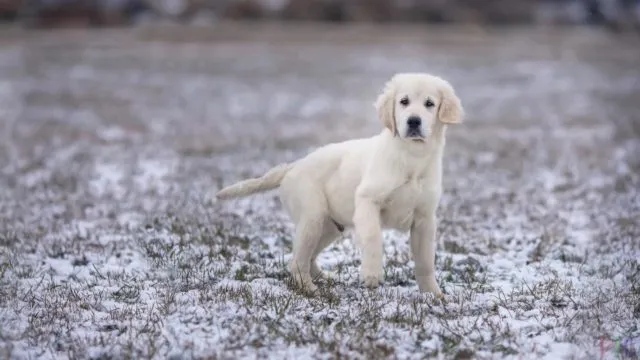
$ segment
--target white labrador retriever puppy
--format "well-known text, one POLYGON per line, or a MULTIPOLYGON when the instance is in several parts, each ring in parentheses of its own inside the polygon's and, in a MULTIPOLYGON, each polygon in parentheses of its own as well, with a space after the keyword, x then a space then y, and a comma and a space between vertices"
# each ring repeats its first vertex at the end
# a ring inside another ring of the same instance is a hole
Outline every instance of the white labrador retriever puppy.
POLYGON ((300 286, 309 291, 317 290, 312 280, 324 275, 315 262, 318 254, 335 240, 345 228, 354 227, 356 242, 362 251, 361 277, 367 287, 376 287, 383 281, 383 229, 394 229, 410 232, 410 243, 415 265, 415 275, 420 290, 441 296, 441 291, 435 277, 436 213, 442 190, 442 160, 447 125, 462 122, 463 108, 451 85, 440 77, 418 73, 400 73, 392 77, 377 100, 375 106, 385 129, 376 136, 326 145, 292 163, 276 166, 261 177, 243 181, 220 190, 215 196, 221 199, 243 196, 280 187, 282 201, 296 228, 290 271, 300 286))

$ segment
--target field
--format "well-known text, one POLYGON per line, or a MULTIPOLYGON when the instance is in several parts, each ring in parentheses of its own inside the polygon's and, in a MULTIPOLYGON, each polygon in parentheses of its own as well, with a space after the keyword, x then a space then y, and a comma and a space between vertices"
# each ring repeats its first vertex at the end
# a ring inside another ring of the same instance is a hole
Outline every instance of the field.
POLYGON ((0 358, 172 358, 291 358, 404 358, 613 359, 623 354, 637 360, 640 350, 640 41, 636 35, 612 35, 595 30, 516 28, 487 30, 458 27, 392 27, 222 24, 211 29, 166 27, 120 30, 0 31, 0 358), (276 164, 298 158, 322 144, 375 134, 381 129, 371 104, 387 79, 398 71, 426 71, 446 77, 456 87, 467 113, 465 124, 449 128, 444 165, 444 192, 438 214, 437 278, 447 297, 441 302, 417 291, 406 233, 385 232, 385 283, 377 290, 367 290, 358 282, 359 256, 350 234, 321 254, 320 265, 332 277, 313 298, 294 289, 284 266, 290 255, 292 228, 274 192, 227 202, 217 202, 211 194, 224 185, 259 174, 276 164))

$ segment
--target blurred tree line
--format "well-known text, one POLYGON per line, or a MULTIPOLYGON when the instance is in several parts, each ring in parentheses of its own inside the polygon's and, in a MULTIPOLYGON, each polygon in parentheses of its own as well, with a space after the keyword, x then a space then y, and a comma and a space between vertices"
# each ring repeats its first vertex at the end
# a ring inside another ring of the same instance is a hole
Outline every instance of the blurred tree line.
POLYGON ((0 0, 0 21, 15 22, 34 27, 85 26, 118 26, 129 25, 144 21, 165 19, 178 22, 205 21, 212 22, 221 19, 253 19, 346 22, 350 21, 373 22, 410 22, 488 24, 603 24, 615 29, 631 28, 640 29, 640 0, 173 0, 172 0, 0 0))

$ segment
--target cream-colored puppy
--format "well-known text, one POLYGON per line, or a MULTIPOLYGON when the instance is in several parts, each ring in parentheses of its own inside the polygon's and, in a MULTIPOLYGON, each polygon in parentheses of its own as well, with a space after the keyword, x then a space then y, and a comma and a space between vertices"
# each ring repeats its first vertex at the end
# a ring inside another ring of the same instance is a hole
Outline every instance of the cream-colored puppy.
POLYGON ((451 85, 446 81, 433 75, 416 73, 401 73, 394 76, 387 84, 375 103, 380 119, 385 126, 384 130, 376 136, 326 145, 292 163, 279 165, 261 177, 243 181, 220 190, 216 196, 221 199, 243 196, 280 187, 283 204, 296 227, 290 271, 300 285, 307 290, 317 290, 311 279, 324 275, 315 262, 318 254, 335 240, 345 228, 354 227, 356 241, 362 252, 361 275, 366 287, 376 287, 383 281, 383 247, 382 228, 410 231, 410 243, 415 265, 416 279, 420 290, 442 295, 435 276, 436 212, 442 189, 442 159, 447 125, 462 122, 463 108, 451 85))

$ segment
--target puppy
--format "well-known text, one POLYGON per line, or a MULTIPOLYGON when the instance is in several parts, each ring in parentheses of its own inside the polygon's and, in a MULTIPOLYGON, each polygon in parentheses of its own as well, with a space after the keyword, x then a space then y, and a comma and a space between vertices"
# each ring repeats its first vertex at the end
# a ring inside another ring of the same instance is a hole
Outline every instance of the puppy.
POLYGON ((420 290, 442 296, 441 291, 435 277, 436 213, 442 190, 442 161, 447 125, 461 123, 464 108, 451 85, 440 77, 418 73, 399 73, 390 79, 374 104, 385 129, 373 137, 330 144, 317 149, 305 157, 294 162, 274 167, 261 177, 243 181, 220 190, 216 195, 220 200, 243 196, 280 187, 282 203, 295 225, 295 234, 290 272, 300 286, 309 291, 318 289, 312 280, 323 275, 316 262, 317 255, 335 240, 345 228, 353 228, 357 244, 362 253, 361 278, 367 287, 377 287, 383 281, 383 229, 396 229, 410 233, 410 244, 415 266, 415 276, 420 290))

